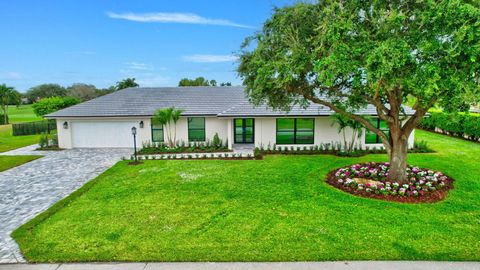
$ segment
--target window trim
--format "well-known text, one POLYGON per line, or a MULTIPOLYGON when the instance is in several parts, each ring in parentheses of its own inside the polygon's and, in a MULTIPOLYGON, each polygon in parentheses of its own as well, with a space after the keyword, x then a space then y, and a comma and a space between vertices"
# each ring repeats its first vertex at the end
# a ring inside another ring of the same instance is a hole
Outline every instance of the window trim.
POLYGON ((300 117, 301 118, 295 117, 287 117, 283 118, 276 118, 276 137, 275 139, 276 145, 314 145, 315 143, 315 118, 311 118, 307 117, 306 118, 300 117), (297 119, 305 119, 312 120, 313 122, 313 126, 312 130, 313 134, 313 138, 311 143, 297 143, 297 119), (278 143, 278 120, 283 120, 285 119, 293 119, 294 121, 294 126, 293 143, 278 143))
MULTIPOLYGON (((382 142, 379 135, 375 133, 374 133, 366 128, 365 129, 365 136, 364 143, 369 145, 376 144, 382 144, 382 142), (367 142, 367 132, 369 133, 373 133, 374 136, 375 134, 375 142, 367 142)), ((380 126, 381 121, 385 121, 377 117, 370 119, 372 120, 376 120, 375 127, 376 128, 384 132, 385 133, 385 130, 389 130, 388 131, 386 134, 388 137, 390 136, 389 129, 381 129, 380 126)))
POLYGON ((151 120, 151 136, 152 142, 154 142, 163 143, 165 140, 164 126, 162 125, 161 124, 161 129, 159 128, 154 128, 154 122, 152 118, 151 120), (154 135, 154 130, 162 130, 162 137, 161 141, 155 141, 154 138, 153 133, 154 135))
POLYGON ((188 117, 187 120, 187 125, 188 141, 191 142, 205 142, 206 140, 206 127, 205 129, 206 124, 205 117, 188 117), (191 129, 190 126, 190 119, 195 119, 193 118, 203 119, 203 129, 195 128, 191 129), (190 134, 190 130, 203 130, 203 140, 192 140, 190 134))

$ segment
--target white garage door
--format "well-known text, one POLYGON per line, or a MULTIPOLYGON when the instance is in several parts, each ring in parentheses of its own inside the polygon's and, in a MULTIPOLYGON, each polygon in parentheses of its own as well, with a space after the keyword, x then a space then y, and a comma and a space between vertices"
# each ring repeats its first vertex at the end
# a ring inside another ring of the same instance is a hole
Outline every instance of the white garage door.
POLYGON ((116 147, 120 148, 125 147, 133 148, 133 137, 131 133, 131 128, 136 125, 138 130, 137 122, 129 122, 111 121, 101 122, 93 121, 91 122, 72 122, 72 146, 75 148, 95 148, 116 147))

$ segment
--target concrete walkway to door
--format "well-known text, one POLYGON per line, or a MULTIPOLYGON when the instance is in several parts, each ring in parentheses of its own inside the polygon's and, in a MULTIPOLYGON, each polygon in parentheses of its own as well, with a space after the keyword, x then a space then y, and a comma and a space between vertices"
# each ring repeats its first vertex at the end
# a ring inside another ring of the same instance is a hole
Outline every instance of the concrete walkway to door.
POLYGON ((43 157, 14 168, 0 172, 0 263, 16 263, 25 261, 19 250, 17 245, 10 235, 13 230, 45 210, 58 201, 71 193, 112 166, 123 157, 129 157, 133 149, 75 149, 59 151, 35 151, 36 145, 32 145, 0 154, 1 155, 42 155, 43 157))

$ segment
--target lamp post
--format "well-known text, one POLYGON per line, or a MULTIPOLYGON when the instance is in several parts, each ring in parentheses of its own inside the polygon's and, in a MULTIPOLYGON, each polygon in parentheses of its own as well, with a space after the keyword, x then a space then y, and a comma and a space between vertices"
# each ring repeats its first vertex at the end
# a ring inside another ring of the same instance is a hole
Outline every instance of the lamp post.
POLYGON ((131 131, 133 136, 134 142, 134 154, 135 162, 137 162, 137 158, 136 143, 136 134, 137 130, 135 126, 133 127, 132 127, 131 131))

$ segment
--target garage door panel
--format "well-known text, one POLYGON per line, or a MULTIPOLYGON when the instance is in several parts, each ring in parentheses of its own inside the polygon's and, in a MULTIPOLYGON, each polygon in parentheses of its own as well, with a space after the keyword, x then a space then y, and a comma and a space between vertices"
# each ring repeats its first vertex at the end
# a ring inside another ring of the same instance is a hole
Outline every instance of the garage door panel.
POLYGON ((133 139, 131 132, 131 127, 136 126, 136 122, 130 122, 110 121, 103 122, 97 121, 93 122, 72 122, 72 144, 74 148, 86 148, 123 147, 132 147, 133 139))

